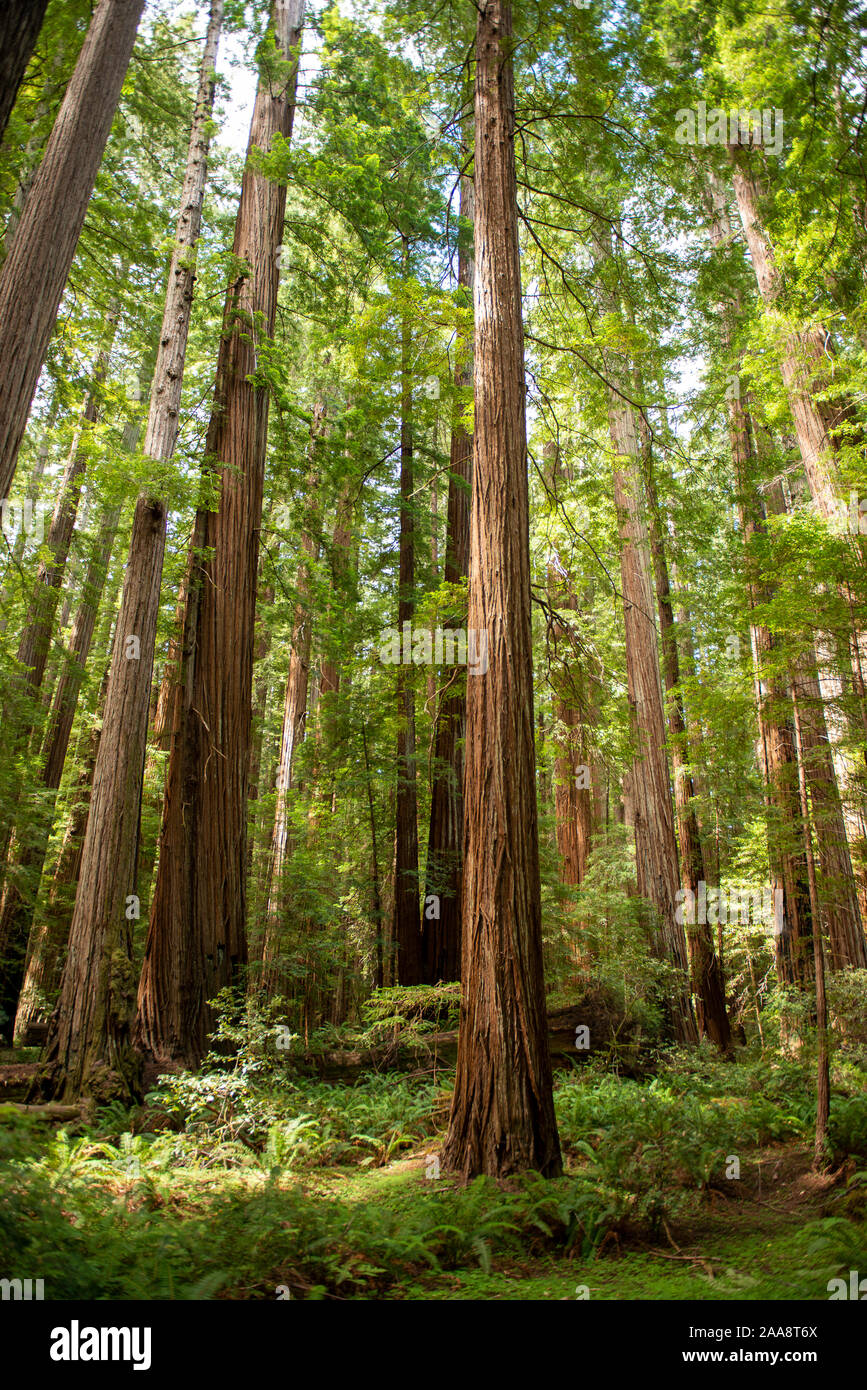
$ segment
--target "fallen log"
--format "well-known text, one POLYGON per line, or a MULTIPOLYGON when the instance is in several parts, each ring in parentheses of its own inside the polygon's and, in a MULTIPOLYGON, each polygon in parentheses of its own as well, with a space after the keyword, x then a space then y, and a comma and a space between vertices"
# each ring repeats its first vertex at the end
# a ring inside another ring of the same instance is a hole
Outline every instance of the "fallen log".
MULTIPOLYGON (((552 1066, 557 1070, 569 1070, 582 1065, 591 1057, 602 1054, 610 1058, 612 1068, 625 1075, 638 1076, 646 1072, 645 1043, 633 1021, 624 1018, 603 993, 593 993, 576 1005, 548 1013, 548 1037, 552 1066)), ((364 1049, 310 1050, 286 1057, 289 1063, 328 1081, 351 1081, 364 1071, 393 1071, 431 1074, 454 1067, 457 1057, 458 1031, 453 1030, 433 1033, 408 1041, 400 1036, 364 1049)))
POLYGON ((19 1113, 35 1115, 53 1121, 62 1122, 76 1120, 83 1116, 84 1106, 80 1105, 66 1105, 52 1102, 39 1104, 31 1104, 10 1102, 9 1107, 19 1113))
POLYGON ((0 1065, 0 1104, 23 1101, 27 1096, 39 1070, 39 1063, 13 1063, 0 1065))

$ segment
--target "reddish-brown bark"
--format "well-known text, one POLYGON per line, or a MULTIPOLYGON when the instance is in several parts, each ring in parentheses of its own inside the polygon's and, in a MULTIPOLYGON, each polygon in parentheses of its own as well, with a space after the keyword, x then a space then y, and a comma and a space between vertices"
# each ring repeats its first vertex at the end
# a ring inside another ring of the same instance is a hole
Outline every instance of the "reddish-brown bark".
MULTIPOLYGON (((146 1053, 195 1065, 203 1055, 212 1026, 210 999, 233 980, 246 961, 246 831, 258 561, 270 392, 258 376, 260 342, 273 335, 287 188, 266 178, 250 158, 244 176, 233 247, 234 271, 228 288, 213 410, 206 443, 206 461, 219 481, 219 510, 198 512, 194 545, 197 557, 186 610, 182 658, 184 667, 176 730, 169 761, 158 867, 139 993, 138 1044, 146 1053)), ((259 77, 248 148, 269 150, 276 137, 291 139, 298 62, 259 77)), ((272 19, 277 47, 287 60, 299 47, 304 0, 273 0, 272 19)))
MULTIPOLYGON (((767 627, 751 615, 767 599, 769 590, 757 574, 750 547, 754 537, 765 528, 764 506, 754 484, 755 454, 753 424, 740 390, 729 391, 727 401, 728 427, 736 483, 740 529, 745 548, 747 589, 762 770, 766 791, 769 860, 774 893, 782 893, 782 907, 773 924, 776 971, 780 982, 802 987, 812 973, 812 922, 807 868, 799 826, 800 816, 797 757, 790 693, 773 668, 775 639, 767 627)), ((712 245, 719 250, 731 232, 723 192, 711 177, 706 200, 712 245)), ((724 342, 730 344, 739 303, 734 299, 725 309, 723 317, 724 342)))
MULTIPOLYGON (((394 924, 398 979, 402 985, 416 985, 422 980, 418 837, 415 696, 411 671, 401 661, 397 670, 397 710, 398 716, 395 807, 394 924)), ((405 313, 402 328, 401 353, 400 504, 398 627, 403 648, 403 635, 411 626, 414 614, 415 550, 413 430, 412 423, 412 382, 410 369, 411 327, 409 316, 405 313)), ((403 273, 409 270, 409 242, 403 237, 403 273)))
POLYGON ((467 1178, 483 1173, 498 1179, 528 1168, 556 1177, 562 1167, 554 1110, 543 979, 535 764, 525 392, 515 165, 511 6, 507 0, 481 0, 477 7, 475 117, 475 427, 470 559, 469 628, 487 638, 488 670, 468 677, 464 825, 462 999, 455 1089, 443 1164, 467 1178))
POLYGON ((78 879, 84 835, 87 821, 91 789, 107 689, 110 661, 110 653, 98 696, 96 714, 86 742, 81 768, 72 791, 69 818, 58 859, 44 905, 37 913, 29 935, 25 975, 15 1020, 15 1036, 23 1038, 30 1023, 46 1021, 58 990, 65 961, 75 886, 78 879))
POLYGON ((10 251, 0 271, 0 415, 0 499, 9 496, 21 442, 34 395, 135 40, 145 0, 99 0, 44 155, 25 202, 10 251))
POLYGON ((289 794, 293 784, 293 761, 306 732, 313 623, 313 591, 314 567, 319 558, 321 514, 316 448, 325 428, 325 409, 318 404, 314 411, 311 446, 311 470, 307 480, 308 510, 301 542, 302 558, 298 573, 289 662, 284 699, 279 758, 276 777, 276 797, 266 895, 266 922, 263 949, 263 987, 270 993, 284 992, 279 960, 286 899, 283 877, 290 853, 289 794))
MULTIPOLYGON (((650 539, 661 640, 663 677, 667 696, 667 714, 673 774, 682 887, 689 893, 697 895, 699 882, 707 882, 701 838, 693 804, 694 791, 687 747, 687 729, 680 683, 680 662, 676 636, 668 566, 649 438, 644 434, 645 487, 650 523, 650 539)), ((724 1054, 731 1051, 731 1033, 725 1002, 725 984, 721 962, 715 950, 710 924, 686 923, 691 975, 699 1035, 707 1035, 724 1054)))
POLYGON ((2 138, 20 86, 37 41, 49 0, 5 0, 0 10, 0 138, 2 138))
MULTIPOLYGON (((459 980, 461 964, 461 865, 463 826, 463 747, 466 701, 462 672, 447 669, 443 674, 447 687, 454 685, 456 675, 461 688, 442 696, 437 710, 434 740, 434 764, 426 871, 425 902, 435 896, 439 917, 422 917, 422 976, 424 983, 459 980)), ((468 575, 473 442, 458 414, 452 422, 444 578, 453 585, 468 575)), ((472 294, 474 278, 472 246, 462 234, 458 244, 458 283, 472 294)), ((471 385, 473 369, 471 344, 464 344, 465 358, 455 373, 455 385, 462 389, 471 385)), ((473 183, 465 172, 460 182, 461 218, 473 219, 473 183)))
MULTIPOLYGON (((120 516, 120 506, 115 506, 104 517, 84 582, 82 597, 76 616, 66 661, 55 692, 42 755, 41 785, 48 791, 56 792, 60 785, 77 705, 120 516)), ((0 1006, 9 1017, 16 1017, 16 1034, 30 1021, 27 1017, 19 1024, 16 1012, 25 971, 25 954, 35 907, 33 891, 25 892, 16 874, 7 876, 0 908, 0 959, 4 963, 0 978, 0 1006)), ((34 886, 38 885, 45 859, 54 816, 43 806, 36 824, 30 826, 30 840, 18 856, 18 874, 25 872, 34 886)))

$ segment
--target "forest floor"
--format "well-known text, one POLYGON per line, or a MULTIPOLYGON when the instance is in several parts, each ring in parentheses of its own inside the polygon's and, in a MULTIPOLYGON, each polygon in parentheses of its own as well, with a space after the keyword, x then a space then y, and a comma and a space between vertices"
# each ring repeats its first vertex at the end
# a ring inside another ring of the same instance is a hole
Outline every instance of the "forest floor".
MULTIPOLYGON (((780 1300, 827 1296, 825 1285, 807 1273, 809 1292, 804 1287, 804 1248, 801 1236, 806 1224, 825 1218, 846 1181, 845 1168, 820 1175, 812 1171, 812 1148, 792 1141, 757 1149, 729 1197, 712 1188, 707 1199, 697 1198, 694 1212, 665 1225, 661 1241, 614 1233, 589 1260, 575 1253, 540 1256, 495 1255, 477 1267, 400 1280, 390 1291, 389 1298, 433 1300, 536 1300, 588 1298, 611 1300, 780 1300)), ((426 1176, 427 1155, 420 1154, 353 1177, 344 1172, 324 1173, 306 1189, 346 1201, 387 1205, 397 1213, 417 1201, 419 1191, 431 1185, 426 1176)))
MULTIPOLYGON (((867 1266, 867 1075, 860 1052, 835 1058, 829 1155, 825 1172, 812 1171, 813 1073, 810 1057, 784 1060, 744 1048, 728 1063, 707 1047, 654 1054, 647 1075, 621 1076, 601 1057, 556 1073, 555 1098, 565 1171, 556 1181, 530 1174, 499 1184, 482 1178, 464 1186, 437 1166, 448 1120, 452 1072, 365 1072, 346 1082, 306 1075, 301 1060, 263 1048, 261 1033, 194 1072, 164 1076, 143 1107, 111 1107, 64 1125, 0 1104, 0 1249, 7 1253, 0 1275, 44 1278, 47 1298, 113 1299, 564 1300, 827 1300, 829 1280, 867 1266)), ((5 1073, 32 1060, 20 1054, 5 1073)))

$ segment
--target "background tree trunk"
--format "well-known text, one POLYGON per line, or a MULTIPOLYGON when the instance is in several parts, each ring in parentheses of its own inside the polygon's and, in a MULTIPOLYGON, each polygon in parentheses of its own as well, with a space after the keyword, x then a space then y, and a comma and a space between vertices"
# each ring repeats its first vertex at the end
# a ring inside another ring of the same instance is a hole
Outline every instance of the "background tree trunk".
POLYGON ((614 490, 621 546, 621 564, 630 714, 636 756, 633 768, 634 824, 638 892, 655 906, 658 921, 654 931, 656 955, 674 965, 678 977, 665 1003, 673 1032, 679 1042, 696 1041, 696 1029, 688 988, 689 961, 684 930, 675 919, 679 874, 666 749, 665 728, 647 534, 641 508, 640 446, 634 410, 613 386, 609 393, 609 426, 615 452, 614 490))
MULTIPOLYGON (((782 911, 776 914, 773 928, 776 972, 781 983, 802 986, 811 973, 812 927, 807 869, 799 827, 800 807, 797 786, 797 758, 789 692, 777 674, 768 669, 773 666, 774 638, 768 628, 751 615, 769 596, 758 576, 749 550, 754 537, 765 529, 764 506, 754 484, 755 455, 753 422, 742 397, 739 380, 727 396, 728 428, 737 493, 737 507, 745 552, 746 578, 761 766, 766 792, 769 861, 774 893, 782 893, 782 911)), ((713 247, 720 251, 731 233, 724 193, 715 178, 710 176, 705 202, 710 221, 710 236, 713 247)), ((724 345, 730 348, 739 301, 736 297, 725 306, 722 319, 724 345)))
POLYGON ((15 1036, 24 1038, 31 1023, 41 1022, 50 1011, 59 986, 65 962, 73 906, 72 891, 78 877, 94 769, 97 755, 111 660, 110 650, 98 696, 96 714, 86 744, 86 750, 71 797, 71 810, 61 849, 43 907, 38 908, 29 938, 25 975, 15 1021, 15 1036))
MULTIPOLYGON (((700 833, 692 802, 694 791, 689 765, 687 731, 680 682, 680 668, 661 515, 653 469, 650 439, 644 434, 645 485, 650 523, 650 543, 661 637, 663 677, 667 696, 667 711, 673 773, 682 887, 697 896, 699 883, 707 880, 700 833)), ((690 967, 700 1037, 707 1034, 723 1054, 731 1052, 731 1034, 725 1002, 725 983, 721 962, 715 951, 710 923, 687 924, 690 967)))
MULTIPOLYGON (((258 563, 270 390, 257 379, 259 340, 273 335, 287 188, 268 179, 247 159, 232 251, 236 268, 228 288, 213 410, 206 443, 206 459, 220 477, 220 510, 198 513, 195 539, 196 561, 185 617, 183 698, 169 762, 158 868, 139 992, 138 1044, 148 1054, 196 1065, 204 1054, 213 1021, 208 1001, 233 980, 246 961, 246 828, 258 563)), ((275 137, 291 139, 297 78, 297 58, 285 72, 260 74, 247 150, 270 150, 275 137)), ((304 0, 273 0, 272 19, 278 51, 288 61, 300 46, 304 0)))
MULTIPOLYGON (((465 734, 466 694, 462 687, 457 693, 447 693, 458 672, 445 672, 446 689, 437 710, 434 738, 434 765, 426 871, 425 901, 433 894, 438 898, 439 918, 422 919, 422 975, 425 983, 459 980, 461 964, 461 866, 463 827, 463 742, 465 734)), ((468 575, 473 442, 457 414, 452 423, 450 454, 445 569, 445 582, 455 584, 468 575)), ((458 237, 458 283, 472 295, 475 269, 471 242, 464 227, 458 237)), ((465 172, 460 181, 461 219, 473 221, 473 180, 465 172)), ((472 344, 462 344, 466 357, 455 373, 455 385, 460 388, 471 386, 473 375, 472 344)), ((465 161, 469 154, 465 142, 462 148, 465 161)))
MULTIPOLYGON (((46 540, 50 559, 40 563, 16 658, 23 669, 22 681, 25 695, 34 696, 43 686, 59 600, 78 514, 82 483, 88 462, 87 437, 101 414, 101 390, 107 374, 111 345, 110 341, 98 356, 92 382, 67 460, 46 540)), ((32 730, 32 711, 26 707, 22 710, 7 710, 2 727, 3 756, 13 760, 26 749, 32 730)), ((6 860, 15 821, 20 783, 14 795, 0 811, 0 863, 6 860)), ((112 340, 117 327, 117 313, 113 309, 110 319, 110 333, 112 340)))
POLYGON ((49 0, 5 0, 0 12, 0 140, 3 135, 19 89, 37 41, 49 0))
MULTIPOLYGON (((407 670, 402 659, 397 668, 397 702, 398 716, 395 817, 395 891, 394 922, 398 979, 402 985, 416 985, 422 981, 419 882, 415 705, 412 670, 407 670)), ((407 311, 403 320, 401 341, 400 514, 398 624, 403 655, 405 631, 410 631, 414 615, 415 551, 413 440, 412 425, 412 380, 410 368, 411 326, 407 311)), ((403 236, 403 267, 405 277, 409 271, 408 239, 403 236)))
MULTIPOLYGON (((119 504, 105 514, 86 577, 65 666, 56 689, 42 756, 41 784, 45 789, 56 793, 60 785, 77 705, 120 517, 119 504)), ((15 875, 8 874, 0 907, 0 958, 3 962, 0 989, 0 1008, 9 1017, 15 1017, 25 972, 25 953, 36 904, 36 893, 47 852, 54 819, 45 807, 35 827, 31 827, 31 838, 19 856, 19 871, 29 875, 33 888, 28 895, 15 875)))
POLYGON ((29 412, 133 48, 144 0, 101 0, 95 12, 59 112, 44 157, 30 189, 10 251, 0 271, 0 377, 5 385, 0 397, 0 498, 8 497, 29 412))
POLYGON ((289 665, 285 690, 279 760, 276 778, 276 799, 267 885, 265 938, 263 948, 263 985, 267 993, 281 993, 282 975, 279 965, 285 898, 282 879, 290 854, 289 794, 293 784, 293 765, 295 754, 305 735, 313 625, 313 568, 319 559, 321 518, 316 450, 325 428, 325 407, 315 406, 310 449, 311 467, 306 489, 309 505, 301 546, 303 556, 298 573, 289 665))
MULTIPOLYGON (((126 1069, 117 1084, 134 1094, 139 1069, 131 1054, 132 1003, 126 983, 135 976, 132 959, 122 961, 120 952, 131 944, 131 933, 116 926, 134 909, 139 915, 138 860, 142 787, 167 514, 163 501, 144 494, 137 501, 93 785, 92 803, 82 854, 76 903, 70 930, 70 952, 48 1046, 54 1072, 51 1083, 54 1094, 73 1095, 90 1086, 93 1068, 101 1086, 107 1058, 126 1069), (114 1009, 111 994, 121 973, 125 984, 123 1009, 114 1009), (102 988, 110 993, 85 1008, 80 995, 102 988), (76 971, 81 961, 100 961, 100 969, 83 977, 76 971)), ((176 440, 195 275, 193 255, 200 231, 215 83, 215 62, 223 11, 222 0, 214 0, 201 65, 175 244, 171 261, 143 451, 151 459, 163 461, 172 457, 176 440)))

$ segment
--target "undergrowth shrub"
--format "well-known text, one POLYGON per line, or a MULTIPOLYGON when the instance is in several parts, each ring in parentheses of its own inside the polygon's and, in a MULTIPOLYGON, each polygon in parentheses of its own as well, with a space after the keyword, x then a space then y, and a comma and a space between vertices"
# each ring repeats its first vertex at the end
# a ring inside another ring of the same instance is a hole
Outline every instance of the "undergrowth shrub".
POLYGON ((855 1155, 867 1155, 867 1094, 862 1093, 851 1097, 832 1096, 828 1130, 828 1136, 833 1156, 837 1158, 850 1154, 855 1155))
POLYGON ((241 1070, 167 1075, 148 1099, 154 1109, 170 1118, 183 1132, 177 1150, 192 1159, 247 1161, 250 1154, 260 1155, 266 1167, 293 1168, 323 1164, 360 1165, 382 1164, 435 1132, 443 1117, 449 1094, 441 1083, 387 1073, 366 1075, 352 1087, 285 1077, 277 1084, 251 1085, 248 1076, 241 1070))

